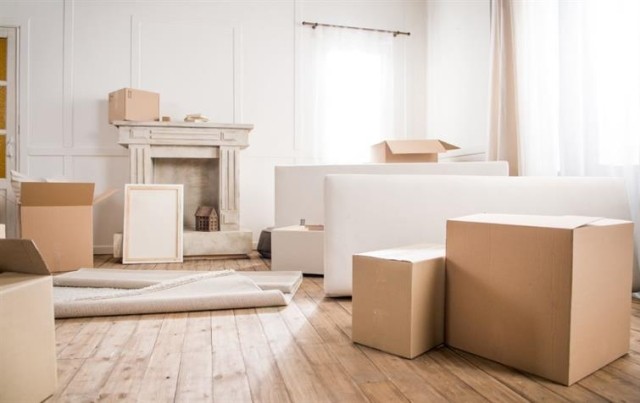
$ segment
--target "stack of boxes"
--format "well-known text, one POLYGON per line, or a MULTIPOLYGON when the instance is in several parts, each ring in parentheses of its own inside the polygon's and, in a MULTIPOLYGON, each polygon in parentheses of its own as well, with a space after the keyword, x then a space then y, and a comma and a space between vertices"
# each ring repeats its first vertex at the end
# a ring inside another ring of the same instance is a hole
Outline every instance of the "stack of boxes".
POLYGON ((628 352, 629 346, 633 249, 633 225, 628 221, 570 216, 560 217, 480 214, 449 220, 447 224, 446 267, 436 264, 442 257, 433 256, 430 277, 416 278, 411 271, 398 269, 398 255, 379 254, 377 263, 365 258, 376 253, 354 255, 353 322, 353 339, 357 342, 410 358, 439 344, 437 338, 427 342, 427 334, 437 333, 441 327, 440 318, 444 317, 444 342, 448 345, 566 385, 573 384, 628 352), (431 309, 417 316, 404 314, 415 307, 410 303, 399 306, 393 316, 379 307, 399 296, 396 287, 389 282, 393 278, 396 283, 402 279, 407 283, 420 281, 405 287, 411 301, 436 301, 444 295, 446 309, 429 302, 431 309), (384 339, 385 333, 406 335, 398 343, 405 346, 416 344, 415 336, 408 336, 396 322, 401 319, 423 342, 420 349, 407 354, 389 343, 362 337, 376 328, 384 339), (446 270, 446 287, 441 278, 446 270))

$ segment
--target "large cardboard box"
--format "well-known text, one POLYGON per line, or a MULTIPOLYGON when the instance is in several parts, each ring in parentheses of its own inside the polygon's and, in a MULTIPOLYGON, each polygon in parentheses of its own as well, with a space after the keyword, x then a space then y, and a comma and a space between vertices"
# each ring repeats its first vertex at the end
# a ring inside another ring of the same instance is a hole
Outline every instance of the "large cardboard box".
POLYGON ((633 225, 626 221, 573 216, 531 216, 480 214, 447 221, 447 289, 446 344, 540 376, 565 385, 570 385, 625 354, 629 350, 631 303, 630 297, 633 251, 633 225))
POLYGON ((102 194, 94 200, 94 183, 62 183, 24 182, 21 187, 21 204, 20 208, 21 230, 21 239, 32 239, 38 247, 51 272, 67 271, 93 267, 93 204, 101 201, 112 195, 115 191, 111 190, 102 194))
POLYGON ((54 393, 57 381, 56 364, 55 331, 52 295, 52 279, 32 240, 2 239, 0 243, 0 403, 27 402, 41 402, 54 393))
POLYGON ((271 270, 276 271, 291 271, 289 270, 301 271, 306 274, 324 274, 324 226, 320 225, 295 225, 284 227, 276 228, 271 231, 271 270))
POLYGON ((152 92, 129 88, 125 88, 109 93, 109 123, 116 121, 158 121, 160 116, 159 111, 159 94, 152 92))
POLYGON ((421 162, 438 162, 438 154, 451 150, 460 148, 440 140, 434 140, 424 139, 422 140, 386 140, 372 146, 372 162, 383 163, 398 163, 421 162))
POLYGON ((430 245, 426 244, 362 253, 353 255, 352 338, 354 342, 407 358, 413 358, 444 342, 444 320, 445 254, 443 245, 430 245))

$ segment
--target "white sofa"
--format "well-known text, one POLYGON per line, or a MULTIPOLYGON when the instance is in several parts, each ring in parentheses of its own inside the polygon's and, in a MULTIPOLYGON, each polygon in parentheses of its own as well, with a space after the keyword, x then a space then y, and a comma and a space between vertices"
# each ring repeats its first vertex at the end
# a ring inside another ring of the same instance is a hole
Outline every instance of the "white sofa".
MULTIPOLYGON (((328 175, 325 181, 325 293, 329 296, 350 296, 352 291, 352 255, 356 253, 417 243, 444 243, 446 219, 477 213, 537 214, 546 215, 578 215, 624 219, 630 219, 630 212, 625 188, 622 181, 614 178, 520 177, 439 176, 428 175, 328 175)), ((634 289, 640 288, 640 278, 635 266, 634 271, 634 289)))
POLYGON ((370 164, 336 165, 311 165, 281 166, 275 167, 275 226, 280 227, 299 224, 300 219, 306 219, 306 224, 324 224, 324 177, 329 174, 402 174, 467 175, 504 176, 508 175, 508 163, 502 162, 469 162, 370 164))

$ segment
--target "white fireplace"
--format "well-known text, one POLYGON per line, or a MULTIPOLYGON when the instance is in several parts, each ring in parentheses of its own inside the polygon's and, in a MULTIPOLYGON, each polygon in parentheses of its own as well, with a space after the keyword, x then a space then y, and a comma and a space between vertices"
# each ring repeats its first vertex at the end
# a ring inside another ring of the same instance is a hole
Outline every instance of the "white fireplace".
MULTIPOLYGON (((129 149, 130 183, 141 184, 163 184, 180 183, 184 185, 184 256, 211 255, 232 255, 249 253, 252 246, 252 231, 242 231, 239 226, 239 151, 248 146, 248 135, 254 125, 236 124, 174 122, 132 122, 118 121, 113 123, 119 130, 119 144, 129 149), (195 232, 194 216, 197 208, 203 205, 214 207, 218 214, 220 231, 212 232, 195 232)), ((114 240, 114 255, 117 255, 121 236, 117 234, 114 240)))

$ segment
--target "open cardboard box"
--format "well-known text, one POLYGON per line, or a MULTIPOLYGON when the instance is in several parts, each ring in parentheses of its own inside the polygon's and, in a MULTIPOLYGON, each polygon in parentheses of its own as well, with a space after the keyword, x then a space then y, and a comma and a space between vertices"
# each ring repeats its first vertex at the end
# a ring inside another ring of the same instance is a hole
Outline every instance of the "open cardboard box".
POLYGON ((32 240, 8 239, 0 239, 0 402, 31 402, 42 401, 54 393, 57 384, 54 316, 52 293, 52 278, 44 260, 32 240))
POLYGON ((456 146, 445 142, 441 140, 431 139, 420 139, 418 140, 386 140, 372 146, 372 158, 373 162, 382 163, 397 163, 420 162, 438 162, 438 153, 443 153, 449 150, 460 149, 456 146))
POLYGON ((109 190, 94 198, 94 183, 63 183, 23 182, 21 188, 21 206, 20 210, 21 228, 21 239, 32 239, 38 247, 48 267, 51 272, 60 272, 93 267, 93 206, 114 194, 118 190, 109 190))

